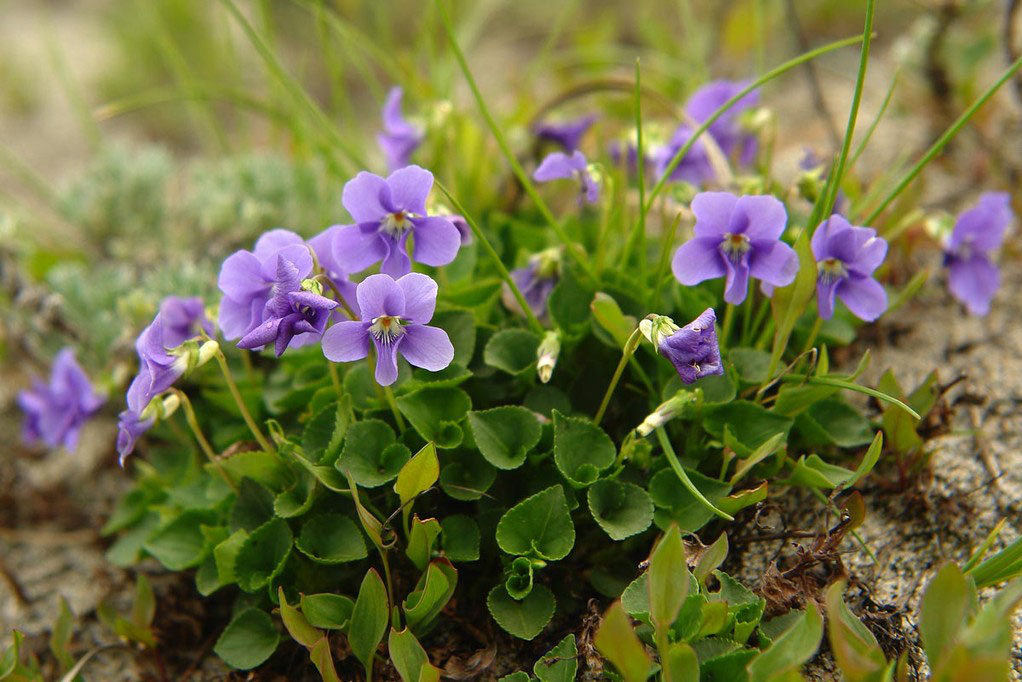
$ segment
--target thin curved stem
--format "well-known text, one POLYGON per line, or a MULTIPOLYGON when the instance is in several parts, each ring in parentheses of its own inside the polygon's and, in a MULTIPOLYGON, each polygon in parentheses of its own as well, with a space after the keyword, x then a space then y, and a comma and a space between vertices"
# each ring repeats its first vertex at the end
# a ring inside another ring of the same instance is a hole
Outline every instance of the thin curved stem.
POLYGON ((217 361, 224 376, 229 391, 238 407, 242 417, 259 445, 262 449, 272 452, 274 449, 260 429, 248 410, 241 395, 225 357, 222 351, 218 350, 216 355, 217 361))
POLYGON ((599 425, 609 404, 610 399, 623 373, 625 367, 634 353, 641 339, 641 332, 637 327, 627 340, 622 351, 622 356, 616 368, 594 419, 594 424, 599 425))
POLYGON ((473 218, 467 213, 462 205, 446 187, 440 181, 435 181, 436 185, 443 193, 451 203, 454 210, 465 219, 474 235, 488 255, 502 278, 509 288, 512 294, 522 309, 530 326, 538 334, 542 335, 546 331, 527 302, 522 292, 515 282, 494 248, 473 218))
POLYGON ((185 393, 177 389, 171 390, 179 399, 185 416, 185 420, 199 444, 200 448, 214 467, 230 488, 237 492, 238 488, 234 481, 230 478, 217 456, 215 451, 203 433, 199 424, 191 402, 185 393))

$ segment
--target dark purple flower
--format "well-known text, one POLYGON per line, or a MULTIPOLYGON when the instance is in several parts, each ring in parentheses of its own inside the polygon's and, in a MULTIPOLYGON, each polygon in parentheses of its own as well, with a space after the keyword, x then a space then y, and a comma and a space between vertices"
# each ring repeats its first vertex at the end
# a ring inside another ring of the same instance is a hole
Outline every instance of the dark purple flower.
POLYGON ((48 384, 38 379, 34 379, 32 388, 21 391, 17 396, 17 403, 24 414, 23 439, 26 443, 42 442, 53 449, 61 445, 72 451, 77 444, 79 432, 85 421, 100 408, 105 399, 95 392, 87 376, 77 362, 72 348, 64 348, 55 356, 48 384))
POLYGON ((383 131, 377 135, 377 141, 384 154, 389 171, 393 171, 408 165, 412 155, 425 138, 422 130, 405 119, 401 110, 403 91, 401 87, 395 86, 389 92, 382 113, 383 131))
POLYGON ((387 179, 362 171, 343 188, 342 203, 357 224, 342 226, 335 234, 333 242, 334 261, 347 272, 359 272, 382 260, 381 272, 392 277, 399 277, 411 271, 411 261, 407 248, 408 236, 414 237, 414 251, 411 255, 415 260, 430 266, 443 266, 454 260, 461 243, 460 233, 447 217, 427 216, 426 201, 433 184, 433 174, 413 164, 395 171, 387 179))
POLYGON ((119 413, 117 447, 120 465, 123 467, 126 459, 134 450, 137 440, 154 425, 154 418, 143 418, 137 413, 129 409, 119 413))
POLYGON ((139 357, 140 371, 129 387, 127 394, 128 409, 140 415, 154 396, 170 388, 173 384, 188 368, 188 356, 172 351, 187 341, 196 337, 203 331, 210 337, 214 332, 213 324, 206 318, 202 300, 196 297, 187 299, 171 296, 164 299, 157 314, 150 325, 145 328, 136 340, 135 347, 139 357))
POLYGON ((357 286, 357 293, 360 315, 360 321, 342 321, 326 330, 322 344, 324 355, 333 362, 351 362, 367 357, 371 339, 376 351, 375 379, 382 387, 392 384, 398 377, 397 351, 412 365, 431 371, 438 371, 447 367, 454 358, 454 350, 447 333, 442 329, 425 325, 432 319, 436 303, 437 285, 429 276, 418 273, 409 273, 396 280, 385 274, 370 275, 357 286))
MULTIPOLYGON (((523 295, 530 308, 537 318, 543 318, 546 313, 548 298, 559 280, 561 251, 558 247, 541 252, 530 257, 525 267, 513 269, 510 273, 512 279, 523 295)), ((505 285, 502 298, 506 307, 520 314, 524 314, 509 288, 505 285)))
POLYGON ((682 381, 688 385, 705 376, 724 374, 715 328, 716 317, 712 308, 708 308, 692 322, 680 328, 669 317, 654 315, 642 321, 639 326, 643 333, 654 345, 658 353, 669 359, 675 367, 682 381))
POLYGON ((959 216, 945 249, 945 265, 949 268, 948 283, 952 296, 965 305, 971 315, 983 316, 989 312, 990 304, 999 286, 1001 275, 990 254, 1000 246, 1007 230, 1014 218, 1009 194, 990 192, 982 194, 976 206, 964 212, 959 216))
POLYGON ((864 321, 873 321, 883 313, 887 306, 887 296, 885 290, 872 276, 873 271, 882 263, 886 255, 888 246, 885 240, 877 236, 872 228, 852 226, 844 217, 835 214, 821 224, 812 235, 811 247, 819 272, 817 283, 818 311, 822 319, 829 319, 833 316, 835 296, 844 302, 851 312, 864 321))
MULTIPOLYGON (((739 119, 743 113, 757 106, 759 102, 759 92, 753 91, 743 97, 711 124, 707 130, 727 156, 737 156, 741 165, 749 165, 754 161, 757 149, 756 136, 742 130, 739 119)), ((699 124, 703 123, 719 108, 746 87, 747 83, 720 80, 711 82, 695 91, 690 97, 685 106, 685 110, 689 117, 699 124)))
POLYGON ((580 204, 583 199, 590 203, 595 203, 599 200, 600 188, 599 180, 591 170, 585 156, 580 151, 576 150, 569 156, 561 152, 553 152, 545 157, 533 174, 533 179, 540 182, 545 182, 560 179, 573 179, 579 182, 581 191, 579 198, 580 204))
POLYGON ((277 356, 281 356, 293 339, 300 334, 320 335, 324 330, 331 311, 337 307, 338 303, 315 292, 303 288, 302 280, 299 276, 297 266, 283 256, 278 256, 276 281, 272 289, 272 295, 265 306, 262 323, 243 337, 236 345, 240 348, 251 350, 260 348, 272 342, 277 356))
POLYGON ((344 226, 336 225, 328 228, 319 234, 309 239, 307 243, 313 250, 324 274, 329 278, 348 305, 352 307, 357 305, 355 294, 356 288, 355 284, 351 282, 347 274, 334 258, 333 245, 336 234, 344 226))
POLYGON ((724 301, 736 305, 743 302, 747 294, 749 276, 773 286, 785 286, 793 281, 798 269, 798 258, 792 247, 779 240, 788 220, 784 205, 772 195, 738 196, 724 192, 703 192, 694 197, 691 207, 696 219, 693 238, 679 247, 673 257, 672 271, 682 285, 694 285, 708 279, 726 277, 724 301))
POLYGON ((580 139, 588 130, 597 119, 597 115, 587 115, 579 118, 560 122, 544 122, 536 125, 533 130, 539 138, 553 142, 560 145, 569 152, 576 150, 579 146, 580 139))
MULTIPOLYGON (((309 277, 313 270, 313 258, 309 247, 301 237, 290 231, 282 229, 274 229, 263 234, 258 240, 253 251, 239 250, 225 260, 220 271, 218 285, 223 294, 219 311, 219 323, 225 338, 231 340, 240 339, 260 325, 265 319, 265 308, 273 294, 273 288, 278 280, 278 260, 282 257, 296 267, 299 280, 309 277)), ((306 338, 299 337, 294 345, 313 342, 319 337, 313 334, 306 338)))

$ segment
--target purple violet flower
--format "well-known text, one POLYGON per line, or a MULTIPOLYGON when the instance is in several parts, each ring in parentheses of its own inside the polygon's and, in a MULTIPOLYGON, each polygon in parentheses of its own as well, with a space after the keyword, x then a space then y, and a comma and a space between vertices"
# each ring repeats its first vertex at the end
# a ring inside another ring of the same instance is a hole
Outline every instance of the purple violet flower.
POLYGON ((1000 274, 990 255, 1001 245, 1007 230, 1014 218, 1009 194, 1001 192, 989 192, 981 195, 976 206, 963 212, 959 217, 945 248, 944 262, 948 269, 948 284, 951 294, 967 308, 971 315, 984 316, 989 312, 990 304, 1000 284, 1000 274))
MULTIPOLYGON (((548 298, 559 280, 561 249, 552 248, 531 256, 526 266, 510 270, 511 278, 522 293, 528 305, 537 318, 543 319, 546 314, 548 298)), ((518 302, 511 293, 510 288, 505 285, 502 292, 502 299, 506 307, 514 312, 525 315, 518 302)))
POLYGON ((236 346, 247 350, 258 349, 272 342, 276 356, 280 357, 295 337, 300 334, 321 335, 332 310, 338 306, 337 302, 321 295, 315 291, 304 289, 297 267, 283 256, 278 256, 276 281, 272 289, 272 295, 264 309, 264 321, 240 340, 236 346))
POLYGON ((23 425, 23 439, 27 444, 42 442, 53 449, 61 445, 70 450, 75 450, 80 430, 85 421, 97 411, 105 401, 104 397, 95 392, 87 376, 75 359, 74 352, 71 348, 64 348, 56 356, 53 362, 48 384, 35 378, 32 387, 18 393, 16 400, 25 417, 23 425))
MULTIPOLYGON (((741 165, 750 165, 755 159, 757 148, 756 136, 742 130, 739 119, 743 113, 759 105, 759 91, 752 91, 743 97, 711 124, 707 130, 727 156, 737 156, 741 165)), ((715 111, 746 87, 748 83, 720 80, 708 83, 697 90, 689 97, 684 109, 690 118, 700 124, 707 120, 715 111)))
MULTIPOLYGON (((266 320, 266 305, 274 294, 273 288, 278 282, 278 262, 281 257, 295 266, 299 280, 309 277, 313 270, 313 259, 309 247, 301 237, 290 231, 282 229, 274 229, 263 234, 258 240, 253 251, 239 250, 225 260, 219 273, 218 285, 223 294, 219 311, 219 324, 226 340, 239 339, 250 333, 266 320)), ((313 334, 306 338, 299 337, 292 346, 313 342, 318 339, 318 335, 313 334)))
POLYGON ((715 327, 716 316, 712 308, 708 308, 694 320, 683 327, 678 327, 671 318, 664 316, 652 315, 640 322, 640 329, 646 337, 654 346, 658 353, 669 359, 676 369, 683 383, 690 384, 703 377, 724 374, 715 327))
POLYGON ((119 413, 117 447, 119 455, 119 463, 123 468, 126 459, 134 450, 138 439, 154 425, 154 418, 143 418, 138 414, 129 409, 119 413))
MULTIPOLYGON (((170 388, 189 368, 190 361, 200 362, 205 351, 196 348, 194 354, 174 351, 203 332, 210 337, 215 331, 212 322, 206 318, 202 300, 196 297, 186 299, 172 296, 164 299, 155 318, 140 334, 135 345, 140 365, 139 372, 128 388, 126 400, 128 408, 119 414, 117 447, 122 467, 126 458, 134 449, 137 439, 154 425, 154 419, 144 415, 154 397, 170 388)), ((215 349, 215 342, 206 342, 215 349)))
POLYGON ((887 306, 887 296, 885 290, 872 276, 873 271, 882 263, 886 255, 888 246, 885 240, 877 236, 873 228, 852 226, 844 217, 834 214, 817 228, 812 237, 811 247, 819 272, 817 283, 818 313, 823 320, 833 317, 835 296, 844 302, 851 312, 864 321, 873 321, 883 313, 887 306))
POLYGON ((335 259, 333 249, 333 244, 336 234, 344 226, 334 225, 308 240, 308 244, 313 250, 324 274, 329 278, 348 305, 354 308, 357 304, 355 295, 356 287, 350 280, 348 275, 335 259))
POLYGON ((412 365, 431 371, 438 371, 447 367, 453 360, 454 350, 447 334, 443 329, 426 325, 432 318, 436 306, 437 284, 429 276, 418 273, 409 273, 396 280, 385 274, 370 275, 357 286, 357 293, 360 315, 360 321, 343 321, 333 325, 324 334, 322 344, 324 355, 333 362, 351 362, 367 357, 371 340, 376 352, 375 380, 383 387, 392 384, 398 377, 397 351, 412 365))
POLYGON ((413 165, 395 171, 386 179, 367 172, 361 172, 344 186, 342 202, 356 224, 343 226, 334 234, 333 247, 334 262, 347 272, 359 272, 382 260, 381 272, 392 277, 399 277, 411 271, 411 261, 407 248, 408 236, 414 236, 414 251, 411 255, 415 260, 430 266, 443 266, 454 260, 461 243, 461 237, 457 229, 447 217, 427 216, 426 201, 433 184, 433 175, 421 167, 413 165))
POLYGON ((594 205, 599 199, 600 189, 599 180, 591 170, 585 156, 580 151, 576 150, 569 156, 561 152, 553 152, 544 158, 533 174, 533 179, 540 182, 546 182, 558 179, 574 179, 580 183, 580 189, 579 204, 584 200, 594 205))
POLYGON ((171 296, 162 301, 159 311, 150 325, 145 328, 136 340, 135 347, 139 357, 140 371, 127 390, 127 402, 129 410, 140 416, 154 396, 170 388, 188 368, 188 357, 172 351, 204 331, 209 337, 214 334, 213 324, 206 318, 202 300, 196 297, 187 299, 171 296))
POLYGON ((405 119, 402 113, 402 105, 403 91, 401 87, 395 85, 389 92, 382 113, 383 131, 377 135, 377 141, 384 154, 389 171, 393 171, 408 165, 412 155, 425 138, 422 130, 405 119))
POLYGON ((693 238, 679 247, 672 260, 672 271, 680 283, 688 286, 719 277, 726 277, 724 301, 736 305, 743 302, 747 294, 749 276, 773 286, 785 286, 793 281, 798 269, 798 257, 792 248, 779 239, 788 221, 784 204, 770 195, 738 196, 724 192, 703 192, 694 197, 691 207, 696 219, 693 238))
MULTIPOLYGON (((669 179, 673 181, 683 181, 697 186, 716 178, 716 172, 709 160, 709 155, 701 138, 696 141, 675 168, 669 179)), ((692 129, 683 123, 674 132, 669 142, 655 150, 652 155, 655 173, 658 177, 663 175, 666 171, 674 157, 692 136, 692 129)))
POLYGON ((597 119, 597 115, 591 114, 575 119, 558 122, 543 122, 536 125, 533 129, 536 135, 541 139, 550 141, 560 145, 569 152, 576 150, 582 137, 597 119))

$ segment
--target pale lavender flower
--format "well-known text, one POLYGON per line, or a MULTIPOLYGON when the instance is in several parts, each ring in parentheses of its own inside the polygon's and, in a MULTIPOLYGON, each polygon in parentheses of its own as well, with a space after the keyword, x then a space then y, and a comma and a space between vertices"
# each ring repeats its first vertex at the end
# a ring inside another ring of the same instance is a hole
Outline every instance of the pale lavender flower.
POLYGON ((411 365, 432 371, 438 371, 447 367, 454 358, 454 350, 447 334, 443 329, 426 325, 432 318, 436 306, 437 285, 430 277, 419 273, 409 273, 396 280, 385 274, 370 275, 357 286, 357 294, 360 316, 360 321, 344 321, 331 326, 324 334, 322 344, 324 355, 333 362, 351 362, 367 357, 371 340, 376 352, 375 380, 383 387, 392 384, 398 377, 397 355, 398 351, 411 365))
POLYGON ((139 372, 129 387, 127 394, 128 409, 136 414, 141 414, 154 396, 170 388, 189 366, 186 356, 172 351, 204 331, 208 337, 214 334, 213 324, 206 318, 202 300, 196 297, 187 299, 171 296, 162 301, 159 311, 150 325, 145 328, 136 340, 135 346, 139 359, 139 372))
POLYGON ((971 315, 983 316, 989 312, 990 304, 1000 284, 1000 273, 991 256, 992 252, 1000 247, 1006 232, 1014 218, 1009 194, 1001 192, 987 192, 981 196, 976 206, 962 213, 959 217, 946 246, 944 262, 948 269, 948 285, 953 296, 965 305, 971 315))
MULTIPOLYGON (((274 229, 263 234, 258 240, 253 251, 239 250, 225 260, 219 273, 218 285, 223 294, 219 311, 219 324, 226 339, 232 340, 244 337, 267 319, 265 308, 273 294, 274 285, 278 283, 278 262, 282 258, 295 266, 299 280, 311 276, 314 267, 311 249, 300 236, 288 230, 274 229)), ((307 338, 299 337, 293 346, 314 342, 319 336, 311 333, 307 338)))
MULTIPOLYGON (((560 248, 552 248, 531 256, 525 266, 511 270, 510 275, 536 317, 542 319, 546 316, 548 298, 559 281, 560 273, 561 252, 560 248)), ((502 299, 505 306, 509 309, 520 314, 524 314, 518 302, 512 294, 510 288, 505 285, 502 291, 502 299)))
POLYGON ((595 203, 599 200, 600 188, 599 180, 591 170, 585 156, 576 149, 570 156, 561 152, 554 152, 546 156, 534 172, 532 177, 539 182, 545 182, 560 179, 570 179, 578 181, 580 185, 580 191, 579 202, 581 203, 583 199, 589 203, 595 203))
MULTIPOLYGON (((676 166, 669 179, 673 181, 683 181, 697 186, 716 178, 716 172, 709 160, 709 155, 701 138, 695 141, 676 166)), ((652 155, 654 171, 658 177, 664 175, 673 159, 682 147, 688 142, 692 135, 692 129, 683 123, 676 129, 668 143, 655 149, 652 155)))
POLYGON ((572 120, 556 122, 543 122, 537 125, 532 129, 539 138, 553 142, 560 145, 569 152, 576 150, 582 137, 597 119, 596 115, 591 114, 572 120))
POLYGON ((408 165, 412 155, 425 138, 422 130, 405 119, 402 113, 402 105, 403 91, 401 87, 395 85, 389 92, 382 113, 383 131, 377 135, 377 141, 384 154, 389 171, 393 171, 408 165))
MULTIPOLYGON (((742 130, 739 119, 743 113, 759 105, 759 91, 753 91, 744 96, 710 125, 706 132, 711 135, 727 156, 736 156, 742 165, 750 165, 755 159, 757 148, 756 136, 742 130)), ((686 113, 697 123, 703 123, 720 107, 746 87, 748 83, 721 80, 708 83, 697 90, 691 95, 685 106, 686 113)))
POLYGON ((77 362, 72 348, 64 348, 56 356, 53 362, 48 384, 36 378, 32 387, 18 393, 16 400, 24 415, 22 439, 29 444, 41 442, 53 449, 62 445, 69 450, 75 450, 81 426, 103 405, 105 399, 94 390, 88 377, 77 362))
POLYGON ((129 409, 119 413, 117 447, 119 455, 119 463, 123 468, 125 460, 134 450, 138 439, 154 425, 154 418, 143 418, 137 413, 129 409))
POLYGON ((347 304, 351 307, 357 305, 355 296, 356 286, 350 280, 348 275, 335 259, 333 249, 333 244, 336 234, 344 226, 334 225, 308 240, 308 245, 313 249, 320 267, 325 275, 330 279, 347 304))
POLYGON ((433 184, 433 174, 414 165, 396 170, 387 179, 363 171, 345 185, 341 201, 356 223, 344 226, 334 233, 333 248, 334 261, 347 272, 359 272, 382 260, 381 272, 392 277, 399 277, 411 271, 411 258, 430 266, 443 266, 454 260, 461 243, 461 237, 456 227, 445 217, 427 215, 426 202, 433 184), (407 243, 409 235, 414 238, 414 251, 409 255, 407 243))
POLYGON ((817 228, 812 237, 811 247, 819 272, 817 283, 818 313, 823 320, 833 317, 835 296, 844 302, 851 312, 864 321, 873 321, 883 313, 887 306, 887 295, 883 288, 872 276, 873 271, 882 263, 886 255, 888 246, 885 240, 877 236, 873 228, 852 226, 844 217, 834 214, 817 228))
POLYGON ((690 384, 701 378, 724 373, 715 327, 716 316, 712 308, 708 308, 693 321, 680 328, 667 316, 651 315, 640 322, 640 329, 659 354, 671 361, 683 383, 690 384))
POLYGON ((293 339, 300 334, 320 335, 324 330, 331 311, 337 307, 338 303, 315 292, 303 288, 303 283, 298 274, 298 268, 283 256, 278 256, 276 282, 273 286, 271 297, 265 306, 262 323, 243 337, 236 345, 240 348, 251 350, 260 348, 273 342, 276 356, 281 356, 293 339))
POLYGON ((738 197, 727 192, 705 192, 696 195, 691 205, 695 217, 694 238, 679 247, 672 260, 673 273, 680 283, 688 286, 719 277, 726 277, 724 300, 735 305, 743 302, 747 294, 749 276, 773 286, 785 286, 793 281, 798 269, 798 257, 790 246, 780 240, 788 219, 784 205, 773 196, 763 195, 738 197))

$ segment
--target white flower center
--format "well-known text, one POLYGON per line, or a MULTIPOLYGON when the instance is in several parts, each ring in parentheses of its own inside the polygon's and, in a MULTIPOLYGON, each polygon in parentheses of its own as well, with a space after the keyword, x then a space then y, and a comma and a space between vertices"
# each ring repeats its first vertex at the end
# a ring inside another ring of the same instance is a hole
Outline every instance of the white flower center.
POLYGON ((725 233, 721 242, 720 248, 724 252, 725 256, 733 262, 737 262, 741 256, 750 250, 751 246, 748 236, 744 234, 732 233, 725 233))
POLYGON ((378 341, 386 345, 392 343, 396 338, 405 333, 400 318, 396 316, 380 316, 373 319, 369 331, 378 341))
POLYGON ((380 224, 380 230, 390 235, 399 236, 411 229, 413 225, 411 220, 412 214, 402 211, 398 211, 386 215, 380 224))
POLYGON ((833 282, 847 277, 848 272, 842 260, 832 257, 823 260, 818 264, 819 278, 825 282, 833 282))

